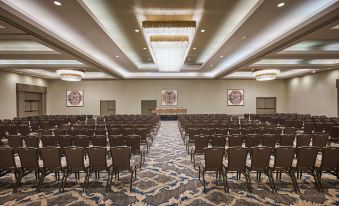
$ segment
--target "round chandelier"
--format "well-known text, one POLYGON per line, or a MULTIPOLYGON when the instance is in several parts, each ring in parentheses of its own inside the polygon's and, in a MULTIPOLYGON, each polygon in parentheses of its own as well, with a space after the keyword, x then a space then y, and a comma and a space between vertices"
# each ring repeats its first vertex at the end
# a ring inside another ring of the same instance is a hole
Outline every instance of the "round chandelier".
POLYGON ((280 72, 280 70, 276 69, 265 69, 261 70, 253 70, 252 72, 254 77, 255 77, 257 81, 265 81, 272 80, 276 79, 280 72))
POLYGON ((62 80, 67 81, 81 81, 82 77, 83 78, 85 74, 85 72, 81 70, 64 69, 63 69, 60 69, 55 72, 60 76, 61 81, 62 80))

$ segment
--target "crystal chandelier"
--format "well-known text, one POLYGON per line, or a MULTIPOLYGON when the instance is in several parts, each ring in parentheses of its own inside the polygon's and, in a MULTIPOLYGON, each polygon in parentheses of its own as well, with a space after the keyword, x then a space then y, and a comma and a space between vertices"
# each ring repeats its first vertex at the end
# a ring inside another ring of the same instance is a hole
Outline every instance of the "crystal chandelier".
POLYGON ((158 67, 159 71, 163 71, 170 72, 180 71, 186 57, 194 36, 196 28, 196 21, 143 21, 143 31, 151 54, 155 62, 158 67))
POLYGON ((65 69, 60 69, 55 72, 60 76, 61 81, 62 80, 67 81, 81 81, 81 80, 84 76, 85 75, 84 71, 79 70, 65 69))
POLYGON ((280 72, 280 70, 276 69, 265 69, 263 70, 255 70, 254 69, 253 74, 257 81, 265 81, 272 80, 276 79, 280 72))

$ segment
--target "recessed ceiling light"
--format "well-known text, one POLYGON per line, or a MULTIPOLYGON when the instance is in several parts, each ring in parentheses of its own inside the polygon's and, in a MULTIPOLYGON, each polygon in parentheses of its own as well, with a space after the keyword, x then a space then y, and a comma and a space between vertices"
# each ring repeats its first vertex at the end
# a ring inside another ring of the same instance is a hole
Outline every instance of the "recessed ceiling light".
POLYGON ((151 58, 148 58, 148 60, 151 60, 151 58))
POLYGON ((133 31, 138 32, 139 32, 139 29, 136 29, 133 31))
POLYGON ((53 3, 58 6, 61 6, 62 5, 61 2, 57 1, 54 1, 53 3))
POLYGON ((246 39, 246 35, 244 35, 244 37, 243 35, 241 39, 244 40, 246 39))
POLYGON ((145 47, 142 49, 146 50, 148 48, 145 47))
POLYGON ((192 59, 190 58, 186 59, 189 61, 192 59))
POLYGON ((119 56, 117 55, 114 57, 119 58, 119 56))
POLYGON ((195 46, 194 48, 193 46, 193 50, 196 50, 195 46))
POLYGON ((201 29, 201 32, 205 32, 205 29, 201 29))
POLYGON ((215 65, 212 64, 208 66, 212 67, 215 65))
POLYGON ((315 71, 314 69, 312 72, 313 74, 317 72, 315 71))
POLYGON ((279 8, 284 6, 285 4, 286 3, 282 2, 278 4, 277 5, 278 9, 279 8))
POLYGON ((220 58, 221 58, 225 57, 221 55, 220 58))

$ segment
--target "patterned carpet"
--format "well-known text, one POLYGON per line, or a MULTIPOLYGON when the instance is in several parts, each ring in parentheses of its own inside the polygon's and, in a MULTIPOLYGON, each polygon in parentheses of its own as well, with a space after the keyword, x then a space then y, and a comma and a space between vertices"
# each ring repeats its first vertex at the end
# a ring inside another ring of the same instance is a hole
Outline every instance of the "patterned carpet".
POLYGON ((59 182, 56 182, 53 175, 48 176, 43 186, 41 193, 35 194, 35 186, 37 182, 32 174, 23 178, 23 183, 16 194, 11 194, 14 179, 13 175, 8 175, 0 178, 0 204, 3 205, 227 205, 300 205, 339 205, 339 185, 337 180, 331 176, 323 175, 323 185, 325 189, 325 194, 319 193, 314 187, 314 183, 312 177, 306 175, 303 179, 299 181, 301 193, 297 194, 293 192, 293 187, 288 176, 283 175, 282 180, 277 180, 278 194, 273 194, 269 188, 266 176, 259 182, 255 180, 255 172, 251 176, 253 187, 253 193, 248 193, 244 185, 244 179, 237 181, 235 174, 228 176, 230 189, 230 193, 225 193, 221 182, 215 180, 215 174, 206 177, 208 191, 204 194, 202 184, 198 179, 198 171, 194 169, 189 156, 186 152, 180 136, 176 121, 166 121, 163 122, 149 154, 146 156, 146 162, 141 171, 138 170, 137 180, 133 184, 133 191, 129 193, 129 175, 125 174, 120 176, 120 180, 112 184, 112 193, 105 193, 105 185, 106 175, 103 173, 98 181, 92 176, 88 190, 86 194, 82 193, 82 184, 84 180, 84 174, 82 174, 80 180, 76 181, 72 175, 66 184, 65 193, 58 193, 59 182))

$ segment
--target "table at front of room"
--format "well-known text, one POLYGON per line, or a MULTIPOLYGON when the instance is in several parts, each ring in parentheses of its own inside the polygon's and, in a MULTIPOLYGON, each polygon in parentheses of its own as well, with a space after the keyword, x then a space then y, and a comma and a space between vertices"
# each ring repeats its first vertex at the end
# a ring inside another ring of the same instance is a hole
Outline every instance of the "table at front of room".
POLYGON ((178 115, 186 114, 187 113, 187 109, 181 108, 155 108, 157 109, 153 109, 152 112, 154 114, 156 114, 160 116, 161 120, 176 120, 178 119, 178 115))

